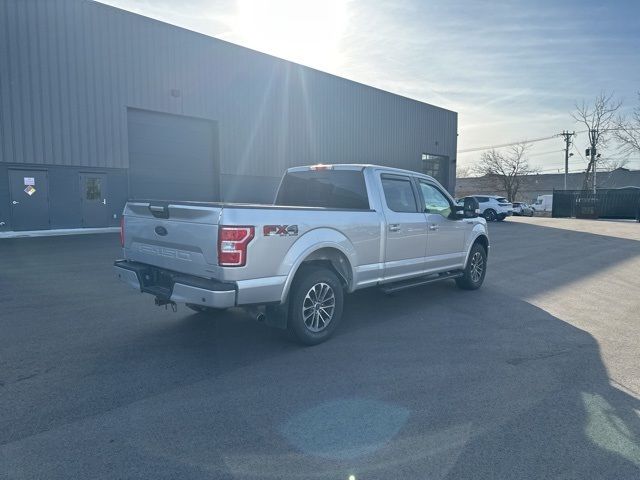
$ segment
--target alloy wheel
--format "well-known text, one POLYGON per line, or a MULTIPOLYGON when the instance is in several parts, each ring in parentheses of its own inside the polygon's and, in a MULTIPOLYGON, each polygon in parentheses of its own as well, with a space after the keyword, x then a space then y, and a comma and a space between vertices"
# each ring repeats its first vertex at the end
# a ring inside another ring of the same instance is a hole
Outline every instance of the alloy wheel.
POLYGON ((479 282, 482 276, 484 268, 484 260, 480 252, 475 252, 472 257, 470 265, 470 274, 471 280, 475 283, 479 282))
POLYGON ((314 333, 318 333, 327 328, 333 317, 335 310, 335 295, 331 286, 323 281, 312 286, 307 293, 304 299, 302 307, 302 314, 304 323, 307 329, 314 333))

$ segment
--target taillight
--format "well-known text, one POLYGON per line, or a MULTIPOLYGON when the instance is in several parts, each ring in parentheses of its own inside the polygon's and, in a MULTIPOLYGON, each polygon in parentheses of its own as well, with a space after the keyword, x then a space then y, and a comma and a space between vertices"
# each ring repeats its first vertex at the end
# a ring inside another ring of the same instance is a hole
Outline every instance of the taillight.
POLYGON ((121 216, 120 223, 120 239, 121 247, 124 248, 125 242, 125 227, 124 216, 121 216))
POLYGON ((218 265, 223 266, 242 266, 246 265, 247 257, 247 249, 248 245, 253 238, 255 232, 253 226, 219 226, 218 233, 218 265))

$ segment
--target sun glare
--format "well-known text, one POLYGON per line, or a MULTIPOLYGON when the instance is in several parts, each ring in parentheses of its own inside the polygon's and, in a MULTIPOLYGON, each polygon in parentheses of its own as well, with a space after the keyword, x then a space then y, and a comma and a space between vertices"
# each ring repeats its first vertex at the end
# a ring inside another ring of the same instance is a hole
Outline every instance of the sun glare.
POLYGON ((324 70, 331 70, 340 64, 340 46, 347 24, 347 0, 269 0, 238 0, 234 30, 243 45, 266 53, 324 70))

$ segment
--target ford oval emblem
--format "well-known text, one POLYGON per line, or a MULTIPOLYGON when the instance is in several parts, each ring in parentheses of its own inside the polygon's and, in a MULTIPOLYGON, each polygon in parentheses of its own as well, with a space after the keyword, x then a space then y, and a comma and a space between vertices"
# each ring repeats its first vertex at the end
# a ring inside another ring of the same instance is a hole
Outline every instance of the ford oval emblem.
POLYGON ((163 226, 156 226, 155 229, 155 233, 161 236, 166 236, 168 232, 167 231, 163 226))

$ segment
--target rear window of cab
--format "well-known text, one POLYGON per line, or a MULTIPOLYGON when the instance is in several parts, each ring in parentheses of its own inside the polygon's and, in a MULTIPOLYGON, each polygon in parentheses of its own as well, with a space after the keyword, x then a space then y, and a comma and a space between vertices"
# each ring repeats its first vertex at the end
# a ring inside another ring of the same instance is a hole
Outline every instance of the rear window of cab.
POLYGON ((370 209, 364 175, 361 170, 335 170, 331 169, 315 170, 311 170, 288 172, 283 179, 275 201, 275 205, 288 206, 318 207, 344 209, 366 210, 370 209))

